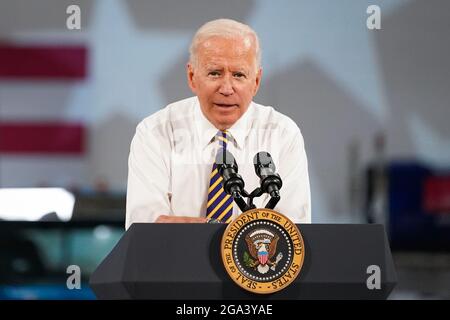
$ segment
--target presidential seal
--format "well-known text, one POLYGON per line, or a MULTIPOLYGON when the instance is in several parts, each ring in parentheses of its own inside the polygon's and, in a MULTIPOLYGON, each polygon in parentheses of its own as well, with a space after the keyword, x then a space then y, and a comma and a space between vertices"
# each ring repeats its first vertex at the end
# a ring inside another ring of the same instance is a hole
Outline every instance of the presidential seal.
POLYGON ((300 272, 304 259, 304 244, 302 236, 295 224, 285 216, 273 210, 261 208, 249 210, 243 213, 235 220, 228 225, 223 236, 221 244, 222 258, 226 271, 234 282, 241 287, 254 293, 263 294, 269 294, 283 289, 293 282, 300 272))

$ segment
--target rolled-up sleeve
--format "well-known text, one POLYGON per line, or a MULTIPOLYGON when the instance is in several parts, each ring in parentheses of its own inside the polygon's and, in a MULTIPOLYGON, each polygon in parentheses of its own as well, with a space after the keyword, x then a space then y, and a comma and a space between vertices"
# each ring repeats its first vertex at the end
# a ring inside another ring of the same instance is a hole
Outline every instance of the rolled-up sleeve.
POLYGON ((311 199, 307 157, 303 137, 299 128, 295 125, 295 130, 290 130, 290 132, 283 134, 283 141, 287 141, 282 147, 280 151, 280 156, 279 173, 283 181, 283 185, 280 191, 281 199, 275 208, 279 212, 286 215, 296 223, 311 223, 311 199))
POLYGON ((132 223, 139 222, 154 222, 159 215, 163 214, 170 215, 170 202, 169 198, 170 190, 170 169, 165 158, 169 153, 165 138, 152 128, 141 122, 137 127, 136 132, 131 143, 128 164, 128 174, 125 229, 128 229, 132 223))

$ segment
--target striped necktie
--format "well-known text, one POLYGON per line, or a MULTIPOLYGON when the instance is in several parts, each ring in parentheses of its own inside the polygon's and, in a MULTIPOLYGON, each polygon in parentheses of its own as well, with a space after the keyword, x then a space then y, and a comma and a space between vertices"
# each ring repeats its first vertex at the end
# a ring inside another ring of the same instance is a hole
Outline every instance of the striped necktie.
MULTIPOLYGON (((213 219, 222 222, 227 223, 231 222, 232 218, 233 210, 233 199, 230 195, 226 194, 223 188, 222 182, 223 178, 219 174, 216 163, 214 163, 210 176, 210 180, 208 192, 207 212, 206 214, 207 218, 213 219)), ((215 135, 215 140, 219 141, 220 148, 226 150, 229 139, 228 132, 226 131, 220 131, 215 135)))

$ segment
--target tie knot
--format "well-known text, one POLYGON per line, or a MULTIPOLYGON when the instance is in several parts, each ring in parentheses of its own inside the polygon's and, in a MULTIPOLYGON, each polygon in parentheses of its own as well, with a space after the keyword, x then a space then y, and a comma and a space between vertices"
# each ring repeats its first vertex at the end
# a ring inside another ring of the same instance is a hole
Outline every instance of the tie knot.
POLYGON ((220 130, 219 130, 216 135, 216 138, 219 142, 220 146, 226 149, 227 145, 230 140, 230 136, 227 130, 222 131, 220 130))

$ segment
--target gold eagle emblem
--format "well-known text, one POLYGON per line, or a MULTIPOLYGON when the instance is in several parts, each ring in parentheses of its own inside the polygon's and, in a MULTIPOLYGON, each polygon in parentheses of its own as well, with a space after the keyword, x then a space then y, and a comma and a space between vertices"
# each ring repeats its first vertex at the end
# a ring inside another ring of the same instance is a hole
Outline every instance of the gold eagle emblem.
POLYGON ((284 255, 280 252, 276 257, 274 261, 273 259, 276 253, 279 236, 266 229, 258 229, 246 235, 245 239, 250 255, 253 259, 249 257, 247 252, 244 253, 244 262, 249 267, 255 268, 259 273, 264 274, 271 270, 275 271, 277 265, 284 255))

